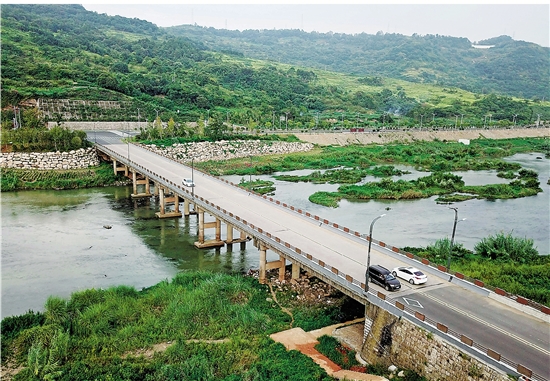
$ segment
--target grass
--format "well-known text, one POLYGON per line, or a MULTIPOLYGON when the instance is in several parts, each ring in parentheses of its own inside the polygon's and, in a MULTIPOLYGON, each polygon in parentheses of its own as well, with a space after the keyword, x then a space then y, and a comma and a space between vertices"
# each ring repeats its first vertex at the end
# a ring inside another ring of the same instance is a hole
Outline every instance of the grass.
POLYGON ((115 176, 111 165, 104 163, 97 167, 85 169, 59 170, 38 170, 24 169, 2 168, 1 187, 1 192, 20 190, 71 189, 87 188, 114 185, 118 182, 123 181, 125 182, 129 180, 121 175, 115 176))
MULTIPOLYGON (((99 379, 122 380, 171 380, 182 379, 205 380, 331 380, 310 358, 296 351, 286 351, 285 347, 269 339, 269 334, 290 328, 290 317, 271 301, 268 286, 260 284, 252 277, 195 271, 181 273, 173 278, 141 291, 125 286, 112 287, 108 289, 91 289, 73 293, 68 301, 54 296, 47 300, 44 313, 32 313, 2 320, 2 365, 10 359, 26 367, 16 376, 15 380, 31 380, 56 376, 57 380, 80 380, 99 379), (174 343, 164 351, 155 353, 151 358, 140 356, 142 349, 166 342, 174 343), (225 339, 219 342, 210 342, 217 339, 225 339)), ((319 322, 319 308, 312 306, 292 307, 300 317, 295 323, 304 325, 308 329, 336 322, 338 306, 322 309, 327 318, 319 322)))

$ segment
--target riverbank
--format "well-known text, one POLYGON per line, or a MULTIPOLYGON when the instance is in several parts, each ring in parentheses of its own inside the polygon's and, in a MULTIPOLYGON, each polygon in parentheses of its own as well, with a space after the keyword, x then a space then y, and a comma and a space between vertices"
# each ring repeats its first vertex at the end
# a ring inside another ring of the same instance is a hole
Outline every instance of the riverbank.
POLYGON ((54 373, 72 381, 106 378, 125 379, 124 374, 132 373, 132 380, 204 379, 224 381, 236 376, 244 379, 253 378, 259 380, 285 379, 328 381, 326 372, 305 355, 286 351, 284 346, 269 339, 270 334, 295 327, 311 330, 338 323, 340 318, 350 321, 358 316, 342 315, 346 308, 341 304, 348 298, 305 274, 290 287, 290 280, 261 286, 254 277, 195 271, 180 273, 173 278, 139 291, 127 286, 83 290, 74 293, 66 300, 53 296, 46 303, 44 313, 28 313, 19 317, 5 318, 2 323, 2 379, 19 372, 19 379, 32 379, 33 374, 45 379, 54 373), (309 295, 303 298, 296 298, 297 295, 309 295), (39 361, 28 360, 37 356, 39 361))

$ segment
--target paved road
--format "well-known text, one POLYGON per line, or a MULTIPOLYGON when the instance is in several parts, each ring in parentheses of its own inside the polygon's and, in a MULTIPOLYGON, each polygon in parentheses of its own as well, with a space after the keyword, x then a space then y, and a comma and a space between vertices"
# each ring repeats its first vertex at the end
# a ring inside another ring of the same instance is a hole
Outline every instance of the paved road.
MULTIPOLYGON (((550 379, 550 324, 449 282, 445 279, 430 274, 426 285, 414 286, 402 281, 402 290, 388 295, 434 320, 446 325, 452 330, 465 335, 482 345, 492 349, 508 359, 523 365, 545 378, 550 379)), ((364 241, 314 221, 282 207, 211 177, 195 172, 195 195, 200 196, 262 229, 323 261, 356 279, 364 279, 366 245, 364 241)), ((182 177, 191 177, 191 168, 179 164, 133 145, 120 144, 119 137, 104 133, 96 137, 97 141, 123 156, 176 183, 181 183, 182 177)), ((380 264, 388 268, 407 265, 373 245, 371 252, 371 264, 380 264)), ((371 283, 371 289, 385 291, 371 283)))

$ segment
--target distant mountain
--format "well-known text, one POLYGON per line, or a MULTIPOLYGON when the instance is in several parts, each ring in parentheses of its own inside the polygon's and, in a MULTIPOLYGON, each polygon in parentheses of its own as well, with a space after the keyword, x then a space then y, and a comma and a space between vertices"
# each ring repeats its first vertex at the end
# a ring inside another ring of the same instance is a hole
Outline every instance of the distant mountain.
POLYGON ((382 76, 416 82, 456 87, 479 93, 492 93, 528 98, 548 99, 550 78, 550 49, 531 43, 513 40, 506 35, 477 43, 494 46, 488 49, 476 49, 468 39, 436 35, 412 36, 379 33, 375 35, 306 32, 298 30, 256 30, 234 31, 187 25, 165 28, 172 35, 185 37, 195 41, 199 41, 213 50, 259 59, 364 76, 382 76))

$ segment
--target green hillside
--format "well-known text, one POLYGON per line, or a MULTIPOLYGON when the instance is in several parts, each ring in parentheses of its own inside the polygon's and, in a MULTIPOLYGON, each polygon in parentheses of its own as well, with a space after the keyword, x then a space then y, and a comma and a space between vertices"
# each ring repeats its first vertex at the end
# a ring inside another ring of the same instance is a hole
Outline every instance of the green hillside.
POLYGON ((364 76, 382 76, 413 82, 455 87, 478 93, 494 93, 533 99, 548 99, 550 78, 550 49, 531 43, 513 40, 509 37, 503 36, 480 42, 485 45, 495 45, 489 49, 476 49, 468 39, 437 35, 413 36, 379 33, 375 35, 304 32, 299 30, 255 30, 235 31, 185 25, 166 29, 172 34, 203 42, 213 50, 229 52, 247 57, 364 76))
MULTIPOLYGON (((386 66, 397 72, 402 63, 373 58, 380 70, 359 74, 346 74, 344 68, 332 67, 333 71, 319 70, 319 64, 309 60, 301 66, 249 58, 229 52, 218 52, 211 50, 228 39, 215 37, 216 30, 196 28, 189 37, 173 35, 174 31, 184 29, 164 29, 142 20, 108 16, 87 11, 80 5, 44 5, 6 4, 1 6, 2 126, 7 129, 13 127, 14 107, 31 108, 38 105, 43 119, 53 121, 135 121, 153 121, 157 117, 166 122, 172 117, 176 123, 201 121, 207 118, 253 128, 335 128, 428 125, 437 126, 476 125, 494 125, 529 124, 539 119, 550 119, 550 102, 535 99, 525 100, 496 92, 482 95, 439 83, 422 83, 412 77, 393 78, 381 69, 386 66)), ((517 80, 543 77, 549 73, 535 65, 517 80)), ((36 123, 36 113, 22 113, 22 124, 36 123)), ((445 67, 434 50, 433 72, 437 68, 442 74, 445 67)), ((362 50, 347 45, 353 55, 359 57, 362 50)), ((529 54, 540 47, 528 45, 529 54)), ((532 62, 529 55, 520 59, 532 62)))

